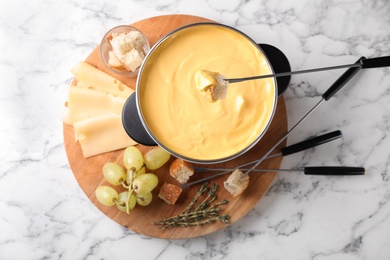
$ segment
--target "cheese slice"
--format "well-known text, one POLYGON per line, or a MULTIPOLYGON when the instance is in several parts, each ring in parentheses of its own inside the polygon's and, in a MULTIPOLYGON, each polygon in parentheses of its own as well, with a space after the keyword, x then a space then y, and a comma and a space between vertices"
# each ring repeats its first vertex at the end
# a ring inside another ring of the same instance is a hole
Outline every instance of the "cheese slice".
POLYGON ((85 119, 105 114, 121 114, 126 98, 120 97, 115 97, 111 94, 104 92, 86 88, 82 88, 75 86, 69 86, 68 98, 66 116, 64 119, 65 123, 72 124, 78 121, 85 120, 85 119))
POLYGON ((119 114, 106 114, 94 117, 93 117, 74 123, 75 140, 79 142, 81 146, 84 157, 86 158, 107 152, 113 151, 137 144, 136 142, 129 137, 123 127, 121 117, 119 114))
POLYGON ((82 61, 76 65, 71 71, 71 72, 77 81, 79 86, 87 88, 90 88, 110 93, 115 96, 120 96, 126 98, 130 96, 135 91, 117 79, 108 74, 85 62, 82 61))

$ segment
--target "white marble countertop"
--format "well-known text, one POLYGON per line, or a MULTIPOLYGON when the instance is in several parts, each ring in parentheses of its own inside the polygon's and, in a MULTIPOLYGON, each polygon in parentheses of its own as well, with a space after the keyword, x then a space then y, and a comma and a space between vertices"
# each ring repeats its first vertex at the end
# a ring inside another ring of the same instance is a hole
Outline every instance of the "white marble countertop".
MULTIPOLYGON (((189 14, 205 17, 234 27, 246 33, 256 41, 274 45, 282 50, 289 59, 293 70, 352 63, 361 56, 372 57, 390 55, 390 3, 384 0, 312 1, 308 0, 282 1, 203 0, 193 1, 160 0, 156 1, 125 0, 117 1, 39 1, 16 0, 12 1, 0 1, 0 80, 1 84, 0 101, 0 259, 240 259, 390 259, 390 77, 389 68, 363 70, 332 99, 324 103, 292 133, 288 140, 289 145, 316 134, 339 129, 343 132, 343 138, 305 152, 285 157, 281 167, 291 168, 313 165, 365 166, 367 172, 366 176, 344 177, 307 176, 299 173, 280 173, 266 195, 250 213, 229 227, 209 235, 192 239, 170 240, 150 238, 130 231, 108 218, 91 203, 80 188, 70 169, 63 144, 61 106, 71 79, 70 68, 88 55, 108 29, 120 24, 127 24, 149 17, 166 14, 189 14)), ((323 92, 341 75, 342 70, 293 76, 290 86, 284 95, 288 110, 289 127, 293 126, 320 99, 323 92)))

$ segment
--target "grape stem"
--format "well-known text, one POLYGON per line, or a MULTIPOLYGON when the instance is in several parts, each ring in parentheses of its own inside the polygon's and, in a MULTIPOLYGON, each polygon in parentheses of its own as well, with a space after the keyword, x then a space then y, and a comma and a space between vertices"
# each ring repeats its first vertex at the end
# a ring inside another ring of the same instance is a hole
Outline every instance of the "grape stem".
POLYGON ((126 185, 125 181, 121 180, 120 182, 124 188, 129 189, 132 187, 127 185, 126 185))
POLYGON ((126 202, 126 213, 129 214, 130 214, 130 204, 129 206, 130 197, 132 194, 132 189, 131 192, 129 187, 129 190, 126 202))

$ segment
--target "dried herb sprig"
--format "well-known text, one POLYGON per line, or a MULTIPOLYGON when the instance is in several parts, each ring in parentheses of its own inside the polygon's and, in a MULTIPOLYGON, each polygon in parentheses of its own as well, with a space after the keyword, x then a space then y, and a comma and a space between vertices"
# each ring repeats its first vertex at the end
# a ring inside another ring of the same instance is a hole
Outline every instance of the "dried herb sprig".
POLYGON ((182 212, 181 214, 158 221, 153 222, 154 225, 161 225, 163 229, 170 227, 180 227, 197 226, 214 223, 217 221, 227 224, 229 223, 230 216, 227 214, 220 215, 222 208, 219 206, 228 204, 228 200, 225 199, 219 202, 213 203, 217 198, 216 194, 218 189, 218 184, 213 184, 210 189, 208 186, 208 181, 202 185, 190 202, 182 212), (199 199, 206 191, 209 191, 207 196, 202 200, 196 208, 195 205, 199 199))
POLYGON ((209 182, 205 182, 200 188, 192 199, 190 203, 187 206, 182 213, 183 214, 187 213, 191 211, 194 204, 196 203, 200 196, 208 190, 208 186, 209 182))
POLYGON ((208 196, 204 199, 202 203, 196 208, 196 212, 198 210, 203 210, 207 208, 211 203, 217 199, 217 196, 215 194, 218 189, 218 185, 217 184, 213 184, 209 190, 208 196))

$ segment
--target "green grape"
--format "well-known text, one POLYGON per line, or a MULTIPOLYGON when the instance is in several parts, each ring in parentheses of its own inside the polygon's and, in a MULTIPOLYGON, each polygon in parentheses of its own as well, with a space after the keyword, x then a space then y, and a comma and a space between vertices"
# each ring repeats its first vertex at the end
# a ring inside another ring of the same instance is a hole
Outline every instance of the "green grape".
POLYGON ((149 193, 141 194, 136 194, 136 201, 139 205, 144 206, 146 206, 150 204, 152 200, 153 196, 151 192, 147 192, 149 193))
POLYGON ((158 177, 154 174, 150 173, 146 173, 142 175, 141 175, 134 179, 132 186, 134 191, 137 193, 144 194, 150 192, 157 186, 158 182, 158 177))
POLYGON ((122 192, 119 195, 118 201, 116 203, 117 208, 121 211, 125 212, 129 214, 131 210, 135 207, 137 199, 135 195, 130 192, 126 191, 122 192))
POLYGON ((170 154, 166 151, 160 147, 157 147, 147 152, 144 156, 144 161, 148 169, 153 170, 155 170, 159 168, 165 164, 169 159, 170 158, 170 154))
POLYGON ((124 153, 123 160, 126 169, 130 169, 134 168, 137 172, 144 164, 143 156, 138 148, 134 146, 131 146, 126 148, 124 153))
POLYGON ((106 206, 111 206, 115 204, 118 199, 118 195, 117 191, 113 188, 109 186, 98 186, 95 192, 96 197, 100 203, 106 206))
POLYGON ((126 174, 123 168, 119 165, 117 163, 109 162, 110 163, 106 163, 103 167, 103 175, 104 177, 110 184, 115 185, 121 185, 122 182, 125 181, 126 177, 126 174))

